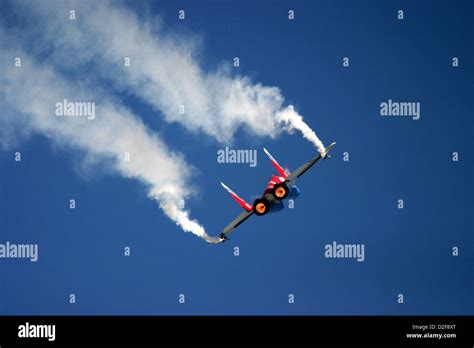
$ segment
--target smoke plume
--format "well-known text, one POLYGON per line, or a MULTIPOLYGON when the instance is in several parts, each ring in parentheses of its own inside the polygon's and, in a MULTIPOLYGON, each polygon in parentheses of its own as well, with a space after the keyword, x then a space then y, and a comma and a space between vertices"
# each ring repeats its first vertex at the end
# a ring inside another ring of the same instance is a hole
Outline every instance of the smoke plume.
POLYGON ((155 200, 166 215, 183 229, 211 242, 215 241, 196 220, 192 221, 182 202, 190 196, 188 175, 189 167, 179 154, 171 151, 158 137, 147 129, 139 117, 126 108, 113 96, 119 93, 133 95, 146 103, 167 122, 180 124, 187 131, 205 134, 219 142, 229 144, 240 127, 253 135, 275 138, 283 131, 292 132, 296 129, 323 154, 325 150, 321 141, 292 106, 285 108, 281 89, 252 82, 248 77, 234 75, 228 65, 222 65, 215 69, 205 70, 199 60, 202 51, 201 38, 190 35, 184 36, 165 31, 161 18, 138 14, 119 3, 106 1, 20 1, 9 3, 10 16, 22 18, 19 28, 9 23, 10 37, 0 36, 0 42, 24 42, 31 56, 2 48, 2 62, 9 62, 14 56, 21 56, 26 65, 16 69, 3 63, 0 72, 3 92, 0 98, 8 110, 0 117, 3 144, 16 137, 15 132, 29 133, 19 124, 27 125, 28 131, 44 134, 54 142, 82 149, 90 156, 112 159, 114 168, 123 176, 140 180, 149 186, 149 197, 155 200), (100 100, 95 120, 54 118, 52 106, 64 99, 75 100, 100 100), (131 152, 132 160, 126 164, 122 159, 124 152, 131 152), (34 62, 33 56, 40 57, 43 65, 34 62))
POLYGON ((325 148, 314 132, 293 109, 284 107, 284 98, 279 88, 253 83, 248 77, 231 74, 232 68, 224 64, 215 69, 203 70, 199 57, 203 55, 202 39, 194 35, 182 36, 163 30, 164 25, 160 17, 144 18, 115 2, 104 0, 99 2, 85 1, 54 1, 40 2, 25 0, 17 4, 19 13, 28 13, 34 20, 31 24, 33 29, 41 23, 42 31, 32 30, 30 39, 43 43, 36 46, 39 54, 47 54, 49 61, 62 69, 77 69, 81 67, 95 70, 100 79, 105 79, 110 86, 119 91, 132 94, 149 104, 166 122, 177 123, 192 132, 201 132, 223 143, 227 144, 233 140, 234 135, 241 127, 253 135, 275 137, 282 132, 297 129, 321 151, 325 148), (75 9, 77 18, 72 23, 66 15, 70 9, 75 9))
POLYGON ((292 105, 290 105, 285 109, 277 113, 276 118, 279 123, 283 124, 290 133, 295 129, 301 132, 304 138, 311 142, 316 148, 320 154, 325 154, 326 150, 325 147, 314 131, 305 123, 302 116, 297 113, 292 105))
POLYGON ((22 50, 5 48, 6 42, 12 42, 12 37, 7 36, 0 31, 0 58, 3 64, 0 64, 0 83, 2 87, 0 102, 2 106, 0 138, 4 147, 9 147, 16 138, 15 135, 20 128, 24 134, 37 133, 49 138, 53 143, 65 147, 75 148, 84 152, 89 161, 106 163, 122 176, 128 178, 138 179, 147 185, 149 197, 155 200, 167 216, 185 231, 190 232, 208 241, 214 241, 197 221, 190 219, 188 211, 182 209, 184 200, 190 196, 188 185, 190 169, 180 154, 170 150, 157 135, 150 132, 140 119, 118 101, 108 96, 99 89, 76 82, 71 83, 51 69, 37 63, 22 50), (80 116, 63 116, 55 114, 55 105, 65 99, 86 102, 97 102, 96 109, 97 116, 93 119, 80 116), (21 67, 14 67, 12 57, 21 57, 21 67), (124 161, 125 154, 129 154, 130 160, 124 161))

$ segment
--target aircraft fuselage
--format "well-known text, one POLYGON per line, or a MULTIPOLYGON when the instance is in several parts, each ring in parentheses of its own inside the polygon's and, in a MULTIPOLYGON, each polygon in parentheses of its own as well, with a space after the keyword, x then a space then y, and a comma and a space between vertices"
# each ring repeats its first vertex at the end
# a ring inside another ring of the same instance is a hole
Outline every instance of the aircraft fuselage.
POLYGON ((278 212, 284 209, 283 201, 286 199, 295 199, 301 194, 301 190, 295 185, 287 185, 289 190, 289 194, 285 199, 279 200, 275 199, 272 193, 275 185, 281 183, 285 183, 285 178, 281 176, 272 175, 268 182, 262 197, 266 199, 269 203, 269 209, 267 213, 271 213, 278 212))

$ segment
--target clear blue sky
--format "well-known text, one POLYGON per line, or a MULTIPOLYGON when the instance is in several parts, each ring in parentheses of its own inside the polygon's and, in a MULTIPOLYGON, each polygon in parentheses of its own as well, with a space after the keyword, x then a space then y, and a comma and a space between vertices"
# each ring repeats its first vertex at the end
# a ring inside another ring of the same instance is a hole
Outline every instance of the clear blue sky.
MULTIPOLYGON (((178 228, 147 197, 143 185, 108 172, 80 175, 82 154, 70 148, 55 147, 42 135, 33 135, 16 148, 0 152, 0 242, 39 243, 39 261, 0 259, 0 314, 398 314, 474 314, 473 198, 472 3, 468 1, 357 1, 156 1, 125 5, 139 12, 145 7, 162 16, 167 30, 201 35, 203 67, 210 70, 238 55, 241 64, 237 72, 265 85, 280 87, 287 102, 293 104, 326 144, 338 141, 332 160, 319 163, 298 181, 302 194, 296 201, 295 208, 260 218, 253 217, 232 234, 230 242, 213 247, 178 228), (387 99, 421 102, 421 118, 416 121, 406 118, 384 118, 379 115, 379 104, 387 99), (365 244, 365 261, 324 258, 324 246, 331 242, 365 244), (187 19, 179 23, 176 11, 185 8, 187 19), (77 199, 77 210, 68 210, 69 198, 77 199), (22 152, 22 163, 12 161, 15 150, 22 152), (287 21, 288 9, 296 10, 296 20, 287 21), (397 9, 405 10, 405 20, 397 20, 397 9), (342 57, 350 57, 350 68, 342 67, 342 57), (452 68, 451 59, 459 56, 460 67, 452 68), (131 246, 131 257, 123 256, 123 247, 131 246), (180 292, 186 295, 186 304, 177 303, 180 292), (67 303, 71 292, 77 296, 76 304, 67 303), (405 304, 397 304, 396 295, 404 294, 405 304), (459 152, 460 162, 451 161, 453 151, 459 152), (404 199, 404 210, 397 209, 397 199, 404 199), (452 246, 459 246, 459 257, 452 256, 452 246), (295 294, 295 304, 288 304, 288 293, 295 294), (241 249, 238 258, 232 254, 236 245, 241 249), (343 162, 343 152, 349 152, 350 161, 343 162)), ((204 224, 210 234, 217 235, 241 210, 219 185, 222 180, 249 202, 262 192, 273 168, 261 149, 267 147, 281 164, 293 169, 315 155, 314 147, 298 135, 284 135, 276 139, 254 138, 240 130, 233 148, 258 149, 258 164, 254 169, 244 164, 218 164, 216 152, 224 145, 161 121, 147 104, 129 95, 121 100, 164 138, 170 147, 182 152, 197 171, 192 183, 200 188, 200 195, 187 203, 194 217, 204 224)), ((6 11, 0 18, 15 29, 15 23, 6 11)))

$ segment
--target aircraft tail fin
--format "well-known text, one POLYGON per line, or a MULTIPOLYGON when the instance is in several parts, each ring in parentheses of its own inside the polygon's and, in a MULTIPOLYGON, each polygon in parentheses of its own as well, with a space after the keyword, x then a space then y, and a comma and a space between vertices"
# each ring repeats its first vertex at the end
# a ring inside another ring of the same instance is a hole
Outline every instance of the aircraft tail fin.
POLYGON ((275 159, 268 151, 265 147, 264 150, 265 153, 269 158, 273 165, 281 176, 285 178, 290 174, 290 172, 279 165, 277 161, 275 159))
POLYGON ((222 187, 230 194, 239 205, 247 211, 252 211, 254 207, 241 198, 234 192, 228 187, 225 184, 221 182, 222 187))

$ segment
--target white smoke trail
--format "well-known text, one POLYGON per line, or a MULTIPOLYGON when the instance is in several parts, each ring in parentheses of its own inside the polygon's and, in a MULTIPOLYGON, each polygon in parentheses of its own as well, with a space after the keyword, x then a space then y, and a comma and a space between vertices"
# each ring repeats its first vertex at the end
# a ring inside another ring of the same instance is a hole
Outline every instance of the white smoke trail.
MULTIPOLYGON (((150 105, 168 122, 174 122, 193 132, 202 132, 224 143, 230 142, 240 126, 255 135, 275 137, 283 130, 290 131, 297 129, 302 132, 303 136, 317 146, 319 152, 324 152, 324 146, 314 132, 292 108, 283 108, 284 99, 279 88, 256 84, 246 77, 232 75, 229 69, 223 68, 210 72, 204 71, 199 63, 198 40, 166 33, 157 26, 158 17, 148 21, 116 2, 100 1, 51 1, 41 2, 25 0, 11 3, 10 10, 22 18, 21 28, 17 28, 15 41, 35 42, 30 48, 33 54, 45 57, 47 63, 67 72, 78 80, 82 80, 84 71, 88 72, 86 79, 93 85, 112 87, 116 90, 135 95, 150 105), (67 15, 71 9, 75 9, 76 19, 72 22, 67 15), (130 66, 123 65, 125 58, 129 58, 130 66)), ((148 132, 136 117, 113 101, 110 107, 102 107, 102 118, 113 118, 114 112, 125 114, 124 118, 135 125, 136 138, 151 139, 158 144, 158 156, 153 146, 157 144, 143 144, 144 140, 135 143, 126 129, 108 124, 98 127, 105 134, 96 134, 97 140, 105 140, 100 149, 91 149, 84 142, 89 137, 88 130, 83 130, 77 134, 48 120, 42 120, 36 124, 35 131, 46 133, 54 139, 79 147, 95 155, 114 157, 118 164, 121 153, 109 146, 116 128, 129 137, 126 148, 136 145, 134 152, 145 151, 141 163, 146 167, 154 162, 155 170, 130 169, 122 164, 117 165, 117 170, 126 177, 136 177, 150 185, 150 197, 156 200, 165 213, 182 228, 197 235, 210 242, 215 241, 198 222, 189 218, 189 213, 181 209, 181 200, 188 196, 186 181, 186 164, 177 156, 169 155, 167 147, 148 132), (155 169, 166 164, 172 165, 178 163, 178 170, 160 176, 155 169), (172 183, 163 189, 162 182, 172 183)), ((41 88, 55 90, 55 81, 37 82, 38 95, 23 96, 23 100, 45 93, 41 88)), ((26 106, 18 98, 12 106, 22 112, 39 118, 35 110, 24 110, 26 106)), ((9 93, 15 96, 25 94, 18 85, 9 93)), ((64 94, 61 88, 50 102, 61 100, 64 94)), ((40 98, 33 98, 31 105, 41 105, 46 102, 40 98)), ((51 110, 42 110, 49 115, 51 110)))
POLYGON ((299 129, 305 138, 315 144, 320 152, 325 148, 315 134, 297 113, 283 107, 284 99, 279 88, 254 84, 248 77, 232 76, 230 69, 222 68, 215 71, 204 71, 199 63, 199 39, 179 36, 162 30, 160 17, 149 20, 140 17, 132 11, 113 2, 103 1, 98 2, 54 1, 40 2, 27 0, 20 3, 20 14, 29 13, 32 19, 31 39, 44 44, 40 47, 55 47, 47 52, 49 61, 64 68, 86 66, 89 70, 92 65, 114 88, 131 93, 147 102, 161 114, 167 122, 177 122, 190 131, 203 132, 221 142, 229 143, 240 126, 255 135, 275 137, 283 130, 299 129), (79 17, 73 24, 64 15, 72 7, 79 17), (130 67, 124 67, 124 57, 130 58, 130 67), (179 112, 180 107, 184 108, 184 113, 179 112), (42 30, 38 32, 38 22, 42 30))
POLYGON ((177 203, 175 199, 161 199, 156 197, 160 207, 168 217, 175 221, 177 225, 181 227, 184 231, 192 233, 210 243, 217 242, 219 239, 215 237, 212 237, 207 234, 204 227, 196 220, 191 220, 189 217, 189 212, 179 208, 179 202, 177 203))
POLYGON ((287 108, 277 113, 276 118, 278 122, 282 123, 286 127, 289 132, 291 132, 295 129, 300 131, 304 138, 308 140, 314 144, 320 154, 325 154, 326 151, 325 147, 314 131, 305 123, 302 116, 297 113, 294 109, 293 105, 289 105, 287 108))
POLYGON ((13 37, 7 35, 0 30, 0 84, 1 88, 0 99, 2 110, 0 117, 0 141, 4 146, 8 146, 8 141, 15 138, 15 130, 23 129, 23 133, 35 133, 42 134, 58 145, 80 149, 85 152, 88 158, 97 161, 112 163, 112 168, 123 177, 138 179, 149 187, 149 197, 155 200, 167 216, 184 230, 192 233, 209 242, 215 241, 196 220, 191 220, 188 211, 181 209, 182 203, 190 194, 187 184, 190 173, 190 168, 179 154, 174 153, 155 135, 150 132, 139 118, 115 100, 111 98, 98 89, 90 90, 91 86, 81 86, 77 81, 69 82, 50 68, 41 66, 24 52, 6 47, 7 43, 14 42, 13 37), (93 120, 86 117, 67 117, 55 115, 55 105, 65 99, 86 102, 96 102, 96 116, 93 120), (12 57, 22 57, 22 67, 16 68, 12 62, 12 57), (131 158, 130 162, 124 161, 124 153, 129 153, 131 158))

